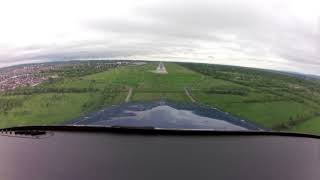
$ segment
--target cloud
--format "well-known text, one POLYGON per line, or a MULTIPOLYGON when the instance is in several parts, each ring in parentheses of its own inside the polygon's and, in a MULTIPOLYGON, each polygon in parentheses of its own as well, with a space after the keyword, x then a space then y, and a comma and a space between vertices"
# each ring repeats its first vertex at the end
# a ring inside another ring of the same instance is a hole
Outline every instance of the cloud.
MULTIPOLYGON (((204 0, 180 1, 158 0, 133 2, 124 0, 115 3, 101 4, 101 1, 79 4, 80 8, 74 7, 73 15, 67 16, 72 12, 64 11, 73 3, 65 4, 61 14, 56 17, 51 14, 47 15, 43 10, 44 16, 53 21, 44 23, 50 28, 36 29, 42 25, 32 21, 28 37, 23 40, 19 39, 14 41, 0 33, 6 41, 0 44, 0 63, 9 65, 8 60, 15 62, 38 59, 53 60, 103 58, 152 59, 157 60, 162 59, 230 64, 273 69, 296 71, 319 74, 320 42, 320 36, 319 13, 316 7, 320 4, 315 1, 298 1, 280 0, 258 1, 244 0, 240 1, 218 0, 213 2, 204 0), (33 44, 31 38, 35 39, 33 44), (105 5, 105 9, 101 8, 105 5)), ((14 38, 16 31, 8 35, 14 38)))

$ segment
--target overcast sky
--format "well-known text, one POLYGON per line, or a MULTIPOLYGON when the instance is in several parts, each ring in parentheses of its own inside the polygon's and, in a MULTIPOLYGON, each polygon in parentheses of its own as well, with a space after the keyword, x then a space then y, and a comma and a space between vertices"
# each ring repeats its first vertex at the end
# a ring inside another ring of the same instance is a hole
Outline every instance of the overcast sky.
POLYGON ((23 63, 34 62, 80 59, 134 59, 188 61, 236 65, 300 72, 320 75, 320 0, 266 0, 262 1, 256 0, 221 0, 213 1, 195 0, 191 1, 183 0, 179 1, 171 0, 67 0, 0 0, 0 67, 23 63))

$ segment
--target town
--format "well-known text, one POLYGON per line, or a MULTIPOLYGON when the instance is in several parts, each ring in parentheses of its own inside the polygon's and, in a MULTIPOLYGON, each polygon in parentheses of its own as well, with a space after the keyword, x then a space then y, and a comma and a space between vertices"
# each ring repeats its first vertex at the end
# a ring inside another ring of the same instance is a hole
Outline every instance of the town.
POLYGON ((48 72, 56 68, 54 65, 36 64, 32 65, 24 65, 6 68, 5 68, 1 71, 0 72, 0 91, 14 90, 15 89, 19 87, 31 86, 35 86, 48 79, 48 76, 44 76, 44 72, 48 72))
MULTIPOLYGON (((57 78, 61 75, 64 76, 68 69, 73 69, 71 70, 77 69, 81 73, 94 73, 105 70, 111 67, 114 67, 122 65, 126 65, 132 63, 128 61, 70 61, 66 62, 45 63, 35 64, 30 64, 8 67, 0 69, 0 92, 10 91, 16 89, 20 87, 32 87, 36 86, 50 78, 57 78)), ((137 61, 133 63, 138 63, 137 61)))

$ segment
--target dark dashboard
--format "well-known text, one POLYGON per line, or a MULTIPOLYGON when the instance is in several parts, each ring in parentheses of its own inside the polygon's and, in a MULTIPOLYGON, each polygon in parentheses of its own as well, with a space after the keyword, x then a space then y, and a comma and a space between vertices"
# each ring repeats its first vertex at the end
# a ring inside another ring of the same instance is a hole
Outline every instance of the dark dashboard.
POLYGON ((96 179, 108 179, 112 180, 123 179, 139 180, 144 179, 181 179, 185 180, 192 179, 211 179, 280 180, 288 179, 293 180, 318 180, 320 176, 320 140, 313 136, 296 135, 284 133, 251 132, 215 132, 205 131, 195 132, 172 130, 136 129, 123 131, 122 128, 115 128, 95 131, 94 128, 87 130, 82 129, 54 128, 32 128, 34 135, 24 128, 8 129, 1 132, 0 139, 0 179, 63 180, 75 179, 79 180, 96 179))

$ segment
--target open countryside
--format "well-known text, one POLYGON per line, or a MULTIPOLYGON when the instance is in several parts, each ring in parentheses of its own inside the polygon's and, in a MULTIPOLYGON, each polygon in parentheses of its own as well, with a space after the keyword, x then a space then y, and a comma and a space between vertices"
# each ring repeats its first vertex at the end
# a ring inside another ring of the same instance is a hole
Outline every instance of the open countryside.
POLYGON ((52 125, 61 124, 107 107, 128 102, 168 101, 186 103, 193 103, 216 108, 267 128, 279 130, 302 132, 316 134, 320 134, 320 81, 316 79, 307 79, 289 74, 264 70, 230 66, 184 63, 164 63, 165 73, 156 73, 159 62, 121 63, 114 63, 118 65, 109 65, 99 62, 94 62, 99 65, 93 66, 86 62, 82 62, 73 68, 68 66, 42 72, 45 76, 42 83, 32 86, 24 86, 1 92, 0 101, 0 128, 6 127, 28 125, 52 125))

